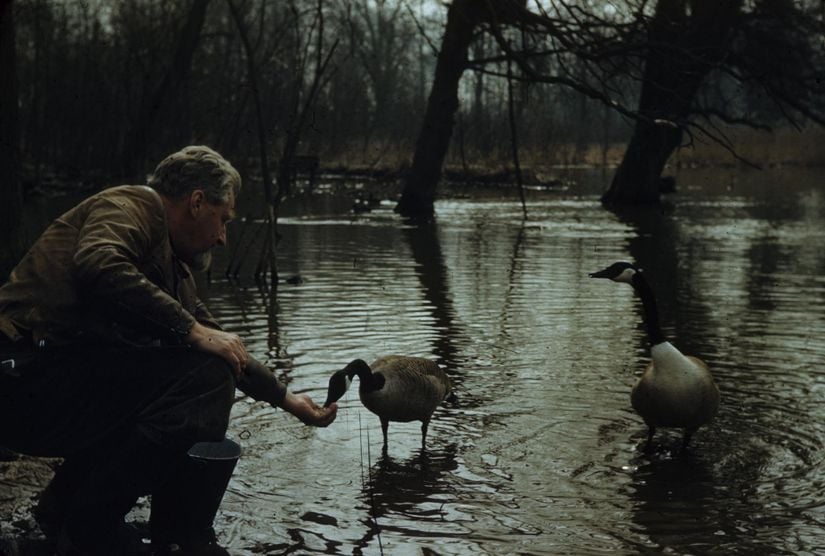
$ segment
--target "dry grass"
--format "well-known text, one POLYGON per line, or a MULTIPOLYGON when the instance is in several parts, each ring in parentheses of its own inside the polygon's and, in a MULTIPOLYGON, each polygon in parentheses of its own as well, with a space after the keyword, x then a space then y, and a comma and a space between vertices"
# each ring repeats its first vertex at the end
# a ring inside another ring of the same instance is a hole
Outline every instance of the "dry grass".
MULTIPOLYGON (((738 155, 747 160, 764 167, 770 167, 786 165, 811 166, 825 166, 825 130, 813 128, 798 131, 790 129, 778 130, 772 133, 734 128, 725 131, 731 140, 738 155)), ((671 164, 699 167, 727 166, 740 164, 731 154, 717 144, 697 140, 694 145, 680 149, 671 159, 671 164)))
MULTIPOLYGON (((765 167, 785 165, 810 166, 825 166, 825 130, 812 128, 801 131, 783 129, 772 133, 760 132, 742 128, 731 128, 726 131, 738 155, 745 159, 765 167)), ((600 144, 553 143, 539 147, 527 147, 520 149, 519 156, 522 168, 545 173, 573 167, 615 167, 620 163, 627 143, 612 143, 606 149, 600 144)), ((414 146, 385 144, 363 148, 363 144, 358 143, 332 153, 321 153, 321 166, 327 170, 339 170, 395 173, 410 166, 414 146)), ((509 143, 503 142, 488 154, 467 147, 463 154, 454 144, 445 160, 445 170, 479 175, 500 173, 514 167, 509 143)), ((671 158, 668 165, 680 167, 727 167, 741 164, 732 154, 717 144, 697 138, 694 143, 681 147, 671 158)))

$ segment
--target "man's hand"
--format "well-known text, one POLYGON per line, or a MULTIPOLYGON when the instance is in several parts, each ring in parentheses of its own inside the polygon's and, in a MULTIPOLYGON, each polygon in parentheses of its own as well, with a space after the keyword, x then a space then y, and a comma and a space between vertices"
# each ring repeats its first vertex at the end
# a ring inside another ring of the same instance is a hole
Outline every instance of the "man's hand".
POLYGON ((191 345, 197 349, 220 356, 230 364, 236 376, 240 377, 242 372, 248 361, 248 354, 241 338, 236 334, 210 328, 196 322, 185 340, 187 344, 191 345))
POLYGON ((333 404, 326 408, 320 407, 306 394, 297 394, 287 391, 286 395, 280 405, 281 408, 295 416, 305 424, 318 427, 326 427, 335 420, 337 412, 337 404, 333 404))

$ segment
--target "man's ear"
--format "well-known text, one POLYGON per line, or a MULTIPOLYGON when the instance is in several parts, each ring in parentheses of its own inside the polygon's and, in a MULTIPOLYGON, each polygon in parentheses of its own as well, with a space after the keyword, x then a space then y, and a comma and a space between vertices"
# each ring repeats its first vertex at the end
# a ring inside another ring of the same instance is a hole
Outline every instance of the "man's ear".
POLYGON ((196 189, 191 192, 189 199, 189 209, 192 216, 197 218, 202 210, 204 205, 206 201, 204 192, 200 189, 196 189))

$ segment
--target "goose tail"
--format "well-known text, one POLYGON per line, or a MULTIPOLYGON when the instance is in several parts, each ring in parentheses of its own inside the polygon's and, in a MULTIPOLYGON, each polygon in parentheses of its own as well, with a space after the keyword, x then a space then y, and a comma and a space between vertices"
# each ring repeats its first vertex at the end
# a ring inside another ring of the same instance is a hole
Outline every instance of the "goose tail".
POLYGON ((454 403, 458 402, 458 397, 454 391, 450 391, 450 393, 449 391, 443 400, 449 403, 454 403))

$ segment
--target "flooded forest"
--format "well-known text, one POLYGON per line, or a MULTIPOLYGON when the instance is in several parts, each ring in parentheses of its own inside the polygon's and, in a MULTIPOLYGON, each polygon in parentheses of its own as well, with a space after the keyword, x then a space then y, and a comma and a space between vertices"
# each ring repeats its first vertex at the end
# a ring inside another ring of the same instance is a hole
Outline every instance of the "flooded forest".
MULTIPOLYGON (((187 145, 209 145, 233 164, 244 180, 225 246, 215 248, 211 268, 197 277, 200 296, 217 320, 291 389, 323 403, 332 374, 357 358, 370 363, 390 354, 431 359, 449 378, 455 397, 435 409, 424 444, 420 422, 391 422, 385 447, 381 421, 359 399, 359 377, 338 403, 338 419, 327 428, 310 428, 237 392, 227 435, 243 449, 213 527, 230 554, 474 555, 479 554, 815 554, 825 547, 825 41, 825 4, 818 0, 451 0, 4 0, 0 13, 0 285, 46 226, 83 198, 111 186, 144 183, 162 157, 187 145), (713 417, 694 427, 652 418, 634 388, 646 378, 663 339, 705 365, 720 393, 713 417), (625 261, 630 271, 608 275, 611 264, 625 261)), ((18 454, 0 447, 0 555, 52 554, 52 543, 30 513, 59 460, 18 454)), ((146 523, 152 501, 142 498, 127 520, 146 523)))

